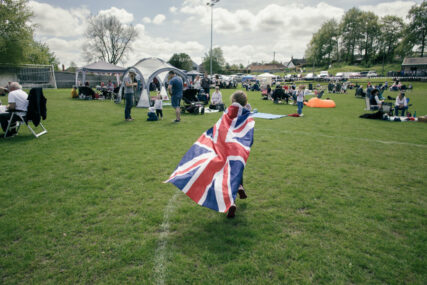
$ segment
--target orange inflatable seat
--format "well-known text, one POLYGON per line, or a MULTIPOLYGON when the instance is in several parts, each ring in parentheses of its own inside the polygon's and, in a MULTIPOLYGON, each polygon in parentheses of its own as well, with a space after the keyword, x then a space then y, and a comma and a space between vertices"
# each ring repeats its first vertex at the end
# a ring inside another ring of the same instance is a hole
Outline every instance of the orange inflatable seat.
POLYGON ((316 97, 312 98, 307 102, 304 102, 305 105, 309 107, 318 108, 335 108, 336 106, 335 102, 332 100, 323 100, 316 97))

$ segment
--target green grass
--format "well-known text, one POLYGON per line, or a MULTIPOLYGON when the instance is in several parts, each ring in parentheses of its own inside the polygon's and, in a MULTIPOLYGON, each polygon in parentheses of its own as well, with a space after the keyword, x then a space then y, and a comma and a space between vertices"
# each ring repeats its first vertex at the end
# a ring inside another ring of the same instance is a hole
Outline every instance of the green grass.
MULTIPOLYGON (((410 122, 402 123, 359 119, 359 115, 364 113, 364 100, 354 98, 353 94, 324 94, 337 102, 336 109, 303 109, 305 117, 270 120, 256 119, 255 140, 245 172, 245 184, 249 198, 237 201, 236 219, 226 220, 225 215, 199 206, 170 184, 163 184, 192 143, 219 118, 220 114, 209 114, 202 116, 184 115, 181 124, 171 124, 174 117, 171 107, 165 107, 165 120, 156 122, 146 122, 146 109, 132 109, 135 122, 124 122, 123 106, 107 102, 71 100, 69 90, 44 90, 48 100, 48 118, 45 124, 49 133, 36 140, 25 128, 13 139, 0 139, 3 165, 0 178, 0 284, 94 284, 155 284, 163 281, 167 284, 368 284, 425 284, 427 280, 425 255, 427 251, 426 216, 426 192, 427 124, 410 122)), ((249 92, 250 104, 261 112, 287 114, 296 112, 296 106, 276 105, 260 99, 259 92, 249 92)), ((407 93, 418 115, 427 114, 427 83, 414 83, 415 90, 407 93)), ((223 90, 223 97, 228 100, 232 90, 223 90)), ((397 94, 386 91, 385 96, 397 94)))

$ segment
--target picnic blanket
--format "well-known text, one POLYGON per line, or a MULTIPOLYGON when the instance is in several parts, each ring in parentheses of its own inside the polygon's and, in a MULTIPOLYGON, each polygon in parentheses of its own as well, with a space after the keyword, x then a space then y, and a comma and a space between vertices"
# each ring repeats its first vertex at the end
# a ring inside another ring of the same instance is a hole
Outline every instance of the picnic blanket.
POLYGON ((218 110, 212 109, 206 108, 205 110, 205 114, 216 113, 220 111, 218 110))
POLYGON ((288 116, 286 115, 279 115, 266 113, 262 113, 256 112, 258 113, 251 113, 251 117, 254 118, 259 118, 272 120, 273 119, 277 119, 288 116))

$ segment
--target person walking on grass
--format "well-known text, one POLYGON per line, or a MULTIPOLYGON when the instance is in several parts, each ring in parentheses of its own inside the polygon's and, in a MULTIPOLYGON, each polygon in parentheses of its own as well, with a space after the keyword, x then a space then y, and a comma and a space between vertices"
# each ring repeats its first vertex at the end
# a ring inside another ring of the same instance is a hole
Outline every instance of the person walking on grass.
POLYGON ((171 102, 172 106, 175 110, 176 116, 176 118, 174 122, 176 123, 180 122, 181 118, 180 102, 183 96, 183 83, 182 79, 178 76, 176 75, 174 71, 169 71, 168 76, 169 83, 168 87, 168 91, 171 96, 171 102))
POLYGON ((125 120, 127 121, 131 121, 135 120, 131 117, 131 109, 133 105, 133 101, 134 89, 137 85, 135 81, 135 76, 136 74, 134 70, 130 70, 132 71, 129 71, 128 76, 124 78, 125 88, 124 86, 125 100, 125 120))
POLYGON ((296 93, 297 101, 298 111, 297 111, 299 116, 303 116, 302 111, 304 105, 305 87, 304 85, 300 85, 298 88, 297 95, 296 93))
POLYGON ((165 182, 173 184, 199 205, 223 213, 227 213, 227 218, 233 218, 237 208, 235 202, 238 193, 240 199, 247 198, 243 184, 243 174, 253 141, 255 122, 250 115, 250 107, 245 93, 239 90, 233 93, 231 99, 232 103, 213 127, 204 132, 183 157, 175 170, 165 182))

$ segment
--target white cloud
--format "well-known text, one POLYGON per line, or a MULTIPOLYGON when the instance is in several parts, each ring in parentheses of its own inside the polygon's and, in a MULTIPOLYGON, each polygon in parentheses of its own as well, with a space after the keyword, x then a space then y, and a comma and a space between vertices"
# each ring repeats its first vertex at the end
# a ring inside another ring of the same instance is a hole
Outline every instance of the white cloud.
POLYGON ((150 24, 152 22, 150 18, 149 17, 145 17, 142 19, 143 23, 148 24, 150 24))
POLYGON ((110 9, 104 10, 100 10, 97 15, 114 16, 119 19, 120 22, 124 24, 128 24, 132 22, 134 19, 134 18, 133 14, 128 12, 124 9, 117 8, 115 7, 111 7, 110 9))
POLYGON ((83 35, 86 29, 86 20, 90 15, 90 11, 85 8, 80 8, 67 10, 62 8, 55 7, 48 4, 36 2, 37 1, 30 1, 28 5, 33 13, 32 22, 37 25, 36 34, 42 36, 48 36, 71 37, 83 35))
POLYGON ((154 24, 159 25, 164 22, 165 18, 166 19, 165 15, 161 14, 159 14, 155 16, 152 21, 153 23, 154 24))
MULTIPOLYGON (((338 21, 346 11, 342 9, 322 2, 311 6, 289 2, 278 4, 270 4, 257 11, 251 11, 247 9, 240 9, 231 11, 221 7, 220 3, 214 7, 214 45, 221 45, 226 61, 230 63, 246 63, 256 61, 272 61, 274 52, 276 52, 276 59, 284 61, 289 59, 293 55, 297 57, 303 57, 307 44, 311 38, 313 33, 317 31, 324 21, 334 18, 338 21)), ((190 16, 187 22, 192 22, 194 28, 198 26, 193 23, 199 21, 201 30, 206 30, 210 24, 210 7, 206 6, 204 1, 194 0, 185 0, 180 12, 190 16)))
POLYGON ((405 20, 406 20, 406 16, 408 13, 411 7, 416 4, 415 2, 411 1, 397 1, 393 2, 386 2, 380 3, 376 5, 369 5, 361 6, 360 9, 364 11, 368 11, 372 12, 381 17, 388 15, 392 15, 400 17, 405 20))
MULTIPOLYGON (((275 51, 277 60, 282 61, 288 60, 291 56, 302 57, 308 42, 324 21, 334 18, 339 21, 345 12, 342 8, 323 2, 312 4, 314 1, 297 2, 288 0, 271 0, 260 3, 253 0, 247 0, 244 5, 239 6, 235 3, 226 5, 223 0, 214 7, 214 45, 222 48, 226 61, 231 64, 238 63, 246 64, 253 61, 264 62, 271 61, 275 51), (235 9, 227 9, 231 4, 235 9)), ((169 10, 168 18, 163 14, 144 14, 138 24, 133 14, 124 9, 114 7, 99 11, 98 15, 113 15, 117 17, 125 24, 134 24, 139 34, 133 45, 133 50, 129 55, 129 60, 123 65, 132 65, 142 58, 147 57, 158 57, 167 60, 175 53, 184 52, 190 55, 194 61, 200 63, 204 54, 208 51, 210 35, 210 8, 206 4, 206 0, 184 0, 182 5, 164 8, 164 12, 169 10), (174 24, 166 28, 160 25, 167 21, 174 24)), ((71 61, 75 61, 79 66, 84 64, 81 53, 84 34, 87 26, 87 20, 91 15, 89 10, 83 6, 72 9, 65 9, 48 4, 31 0, 28 5, 34 14, 33 21, 37 24, 36 33, 37 39, 47 43, 61 61, 67 65, 71 61)), ((405 17, 411 6, 415 4, 415 0, 407 1, 400 0, 358 7, 365 11, 371 11, 381 16, 389 14, 405 17)))
POLYGON ((66 40, 58 38, 50 38, 45 41, 51 50, 55 52, 55 55, 59 58, 61 63, 64 63, 67 67, 71 61, 75 62, 79 66, 83 65, 83 59, 80 53, 82 49, 83 41, 79 40, 80 39, 74 40, 66 40))

